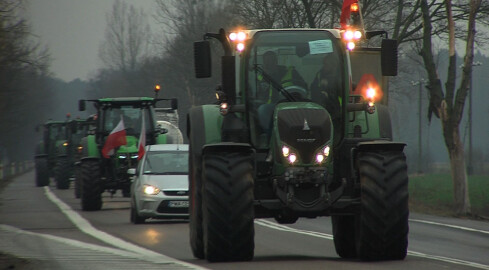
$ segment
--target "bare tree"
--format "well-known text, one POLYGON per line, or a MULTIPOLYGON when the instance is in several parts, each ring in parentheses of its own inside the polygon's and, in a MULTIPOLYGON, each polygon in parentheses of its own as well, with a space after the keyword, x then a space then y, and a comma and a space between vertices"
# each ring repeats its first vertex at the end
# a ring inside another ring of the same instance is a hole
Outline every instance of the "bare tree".
MULTIPOLYGON (((158 8, 155 17, 158 22, 163 26, 166 34, 161 41, 160 46, 163 57, 161 65, 163 77, 160 79, 165 82, 173 81, 178 83, 178 89, 184 89, 187 94, 190 104, 193 105, 203 102, 205 103, 206 97, 212 96, 208 91, 212 91, 218 81, 214 78, 201 81, 197 83, 194 77, 193 70, 193 42, 201 39, 206 32, 216 32, 221 28, 226 28, 234 24, 234 19, 228 2, 224 1, 208 0, 195 1, 193 0, 156 0, 158 8), (196 89, 202 89, 202 91, 196 91, 196 89)), ((214 74, 218 74, 219 70, 219 66, 216 57, 214 66, 214 74)))
POLYGON ((107 24, 105 34, 105 39, 99 49, 99 56, 107 67, 115 70, 126 71, 134 71, 143 60, 148 49, 150 42, 151 34, 146 15, 142 9, 136 9, 133 5, 129 5, 125 2, 120 0, 116 0, 113 5, 111 13, 106 14, 107 24))
POLYGON ((467 26, 465 57, 464 58, 462 79, 458 88, 456 90, 456 75, 457 67, 456 62, 455 39, 456 37, 455 20, 452 8, 452 1, 446 0, 444 5, 446 13, 448 32, 449 62, 447 73, 448 77, 445 83, 445 92, 443 92, 443 86, 436 70, 433 58, 432 45, 432 23, 430 19, 430 7, 427 0, 421 0, 422 19, 424 24, 423 33, 423 44, 421 55, 423 58, 425 67, 428 73, 430 98, 430 112, 434 113, 441 120, 443 134, 449 155, 451 167, 454 190, 454 200, 457 214, 466 214, 470 213, 470 204, 468 192, 467 177, 465 166, 464 147, 460 135, 459 127, 471 78, 473 61, 477 14, 481 5, 481 0, 471 0, 467 26))

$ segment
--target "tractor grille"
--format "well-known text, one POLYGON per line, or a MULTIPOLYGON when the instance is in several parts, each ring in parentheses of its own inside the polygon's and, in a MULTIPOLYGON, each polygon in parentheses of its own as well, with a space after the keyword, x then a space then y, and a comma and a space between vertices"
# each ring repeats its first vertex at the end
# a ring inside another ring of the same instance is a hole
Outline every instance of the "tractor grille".
POLYGON ((281 141, 296 149, 304 163, 312 163, 314 153, 318 148, 326 143, 330 139, 331 133, 331 121, 329 113, 325 110, 319 109, 288 109, 278 111, 278 129, 281 141))

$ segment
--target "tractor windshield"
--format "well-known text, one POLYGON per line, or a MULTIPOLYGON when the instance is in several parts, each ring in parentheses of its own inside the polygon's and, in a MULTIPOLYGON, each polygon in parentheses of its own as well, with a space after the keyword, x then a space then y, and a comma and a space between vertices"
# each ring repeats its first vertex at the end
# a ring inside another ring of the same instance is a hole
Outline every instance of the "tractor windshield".
POLYGON ((141 108, 136 108, 132 106, 123 106, 119 107, 107 107, 107 108, 104 114, 103 125, 103 130, 106 132, 111 132, 118 124, 122 118, 127 135, 135 136, 139 136, 142 126, 142 116, 144 112, 146 134, 148 134, 151 129, 150 120, 147 109, 141 108))
POLYGON ((64 123, 61 123, 57 124, 53 124, 49 125, 48 130, 48 137, 50 141, 61 140, 65 139, 66 137, 66 130, 65 125, 64 123))
POLYGON ((257 33, 253 36, 253 41, 249 48, 246 61, 247 70, 246 79, 246 92, 251 123, 254 127, 254 138, 265 135, 265 146, 268 141, 272 126, 272 118, 275 105, 279 102, 310 101, 316 102, 328 110, 333 117, 341 113, 341 90, 344 83, 344 66, 342 56, 341 47, 337 38, 327 31, 288 31, 265 31, 257 33))

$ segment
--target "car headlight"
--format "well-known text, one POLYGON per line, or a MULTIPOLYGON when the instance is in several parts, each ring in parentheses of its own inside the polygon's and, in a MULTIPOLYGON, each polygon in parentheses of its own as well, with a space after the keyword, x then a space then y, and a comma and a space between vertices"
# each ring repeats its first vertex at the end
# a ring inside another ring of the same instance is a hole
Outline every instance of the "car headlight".
POLYGON ((147 184, 143 185, 143 193, 147 194, 148 195, 157 195, 160 191, 160 189, 156 187, 151 185, 145 185, 147 184))

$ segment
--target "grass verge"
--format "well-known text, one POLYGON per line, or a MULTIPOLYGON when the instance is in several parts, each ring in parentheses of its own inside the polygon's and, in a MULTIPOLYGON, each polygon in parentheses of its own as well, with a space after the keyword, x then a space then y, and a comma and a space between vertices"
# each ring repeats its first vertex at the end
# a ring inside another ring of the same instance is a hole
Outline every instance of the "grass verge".
MULTIPOLYGON (((413 175, 409 177, 410 211, 430 214, 448 216, 455 216, 453 204, 453 187, 451 175, 447 174, 428 174, 424 175, 413 175)), ((471 206, 472 216, 489 219, 489 176, 468 176, 469 195, 471 206)))

